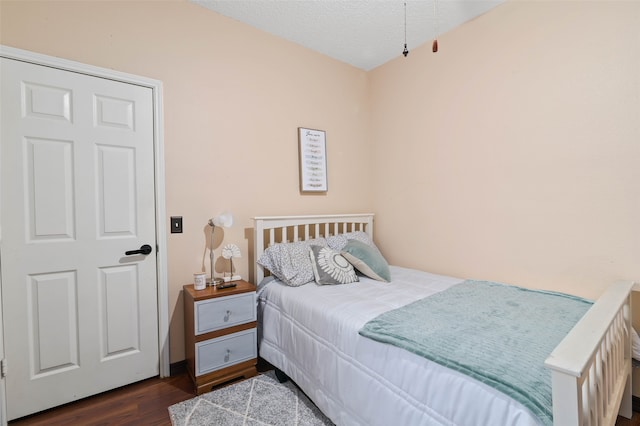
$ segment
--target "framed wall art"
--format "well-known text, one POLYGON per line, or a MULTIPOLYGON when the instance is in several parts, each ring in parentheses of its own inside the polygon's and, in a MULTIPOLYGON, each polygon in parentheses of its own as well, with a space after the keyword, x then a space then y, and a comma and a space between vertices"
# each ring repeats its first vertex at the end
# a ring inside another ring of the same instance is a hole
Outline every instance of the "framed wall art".
POLYGON ((327 166, 326 143, 326 131, 304 128, 298 128, 299 150, 300 188, 300 192, 326 192, 328 189, 327 166))

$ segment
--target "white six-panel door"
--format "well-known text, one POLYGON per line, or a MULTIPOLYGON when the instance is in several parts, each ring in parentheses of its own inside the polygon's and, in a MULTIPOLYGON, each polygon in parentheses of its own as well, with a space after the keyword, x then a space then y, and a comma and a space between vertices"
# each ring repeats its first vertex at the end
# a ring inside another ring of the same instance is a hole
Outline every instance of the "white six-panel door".
POLYGON ((154 181, 153 102, 152 89, 0 57, 1 81, 1 160, 2 244, 2 293, 7 369, 7 416, 9 420, 156 375, 159 371, 154 181), (126 251, 138 249, 145 243, 153 248, 151 254, 124 255, 126 251))

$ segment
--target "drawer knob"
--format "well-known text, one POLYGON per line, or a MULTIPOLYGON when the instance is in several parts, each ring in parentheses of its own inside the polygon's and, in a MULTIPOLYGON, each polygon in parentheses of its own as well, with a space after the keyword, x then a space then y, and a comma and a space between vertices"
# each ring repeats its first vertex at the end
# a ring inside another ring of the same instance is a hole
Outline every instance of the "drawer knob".
POLYGON ((228 310, 227 309, 226 314, 224 317, 224 322, 228 322, 230 318, 231 312, 232 311, 228 310))
POLYGON ((230 358, 230 353, 231 353, 229 349, 227 349, 224 359, 224 362, 228 362, 230 358))

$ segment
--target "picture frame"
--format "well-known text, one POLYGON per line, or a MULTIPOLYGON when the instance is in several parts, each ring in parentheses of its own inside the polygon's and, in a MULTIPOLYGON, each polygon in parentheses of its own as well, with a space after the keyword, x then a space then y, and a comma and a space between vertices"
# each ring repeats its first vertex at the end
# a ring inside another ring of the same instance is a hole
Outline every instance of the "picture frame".
POLYGON ((328 191, 327 163, 326 142, 326 131, 300 127, 298 129, 299 153, 299 162, 300 192, 305 193, 310 192, 315 193, 328 191))

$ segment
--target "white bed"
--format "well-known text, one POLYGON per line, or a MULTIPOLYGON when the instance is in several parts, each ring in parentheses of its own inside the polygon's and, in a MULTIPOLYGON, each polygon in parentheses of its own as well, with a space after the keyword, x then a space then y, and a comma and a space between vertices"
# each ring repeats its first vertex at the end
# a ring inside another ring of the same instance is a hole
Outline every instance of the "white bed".
MULTIPOLYGON (((313 283, 291 288, 275 279, 259 289, 260 313, 260 356, 290 377, 334 423, 342 425, 539 425, 539 420, 522 404, 481 382, 400 348, 360 336, 358 332, 365 323, 380 314, 441 291, 464 280, 391 266, 392 284, 361 277, 358 283, 335 286, 318 286, 313 283)), ((555 425, 595 425, 614 424, 618 413, 631 417, 630 292, 634 283, 620 282, 612 286, 587 313, 544 363, 553 371, 553 416, 555 425)), ((265 249, 274 243, 295 241, 359 230, 373 235, 373 214, 283 217, 260 217, 255 219, 255 256, 258 260, 265 249)), ((256 282, 263 282, 264 270, 256 265, 256 282)))

